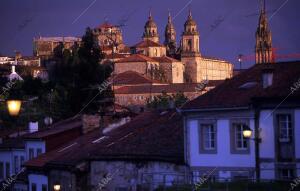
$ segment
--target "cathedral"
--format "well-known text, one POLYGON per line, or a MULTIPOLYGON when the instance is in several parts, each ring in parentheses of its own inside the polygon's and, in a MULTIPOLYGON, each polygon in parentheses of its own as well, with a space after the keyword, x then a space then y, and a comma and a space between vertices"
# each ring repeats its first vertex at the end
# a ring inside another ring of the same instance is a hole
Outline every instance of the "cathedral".
POLYGON ((177 48, 176 37, 176 31, 170 13, 169 13, 164 35, 164 43, 160 44, 160 37, 158 33, 158 27, 154 20, 154 19, 150 11, 148 19, 145 24, 142 40, 135 45, 130 47, 130 53, 123 58, 118 59, 119 54, 115 54, 115 74, 117 74, 128 71, 134 71, 144 75, 146 75, 157 80, 164 80, 161 78, 157 78, 152 75, 156 71, 161 74, 160 76, 164 76, 165 82, 172 83, 199 83, 205 80, 223 80, 232 77, 233 71, 233 65, 227 61, 215 58, 203 56, 200 51, 200 37, 197 25, 192 16, 192 12, 190 10, 184 26, 184 31, 181 36, 180 44, 177 48))
POLYGON ((266 4, 264 0, 262 7, 261 5, 261 8, 258 27, 256 33, 256 39, 255 52, 255 56, 256 64, 269 63, 273 63, 275 62, 273 53, 272 44, 272 36, 269 27, 266 14, 266 4))

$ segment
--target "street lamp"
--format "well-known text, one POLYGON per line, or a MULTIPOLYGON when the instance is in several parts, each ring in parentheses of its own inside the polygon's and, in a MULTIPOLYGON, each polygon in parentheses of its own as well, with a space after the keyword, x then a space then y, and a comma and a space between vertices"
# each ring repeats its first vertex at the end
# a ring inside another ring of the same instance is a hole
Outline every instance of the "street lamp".
POLYGON ((260 180, 260 154, 259 156, 260 151, 259 146, 261 142, 260 133, 259 134, 260 129, 257 125, 255 128, 254 138, 250 138, 252 137, 252 129, 251 129, 247 126, 243 128, 243 137, 250 140, 253 140, 255 144, 255 163, 256 181, 259 182, 260 180))
POLYGON ((252 135, 252 131, 248 126, 244 128, 243 131, 243 136, 248 139, 250 139, 252 135))
POLYGON ((21 100, 7 100, 7 107, 10 115, 13 116, 18 116, 18 114, 19 114, 22 102, 21 100))
POLYGON ((54 189, 54 191, 60 191, 61 189, 61 185, 59 183, 55 183, 53 187, 54 189))

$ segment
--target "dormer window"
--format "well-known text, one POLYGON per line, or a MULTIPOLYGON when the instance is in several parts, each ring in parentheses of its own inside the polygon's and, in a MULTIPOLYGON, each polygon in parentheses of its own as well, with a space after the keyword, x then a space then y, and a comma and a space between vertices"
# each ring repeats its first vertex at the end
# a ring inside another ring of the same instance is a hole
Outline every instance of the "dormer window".
POLYGON ((272 86, 273 82, 273 71, 271 70, 264 70, 262 74, 262 82, 263 88, 267 88, 271 86, 272 86))

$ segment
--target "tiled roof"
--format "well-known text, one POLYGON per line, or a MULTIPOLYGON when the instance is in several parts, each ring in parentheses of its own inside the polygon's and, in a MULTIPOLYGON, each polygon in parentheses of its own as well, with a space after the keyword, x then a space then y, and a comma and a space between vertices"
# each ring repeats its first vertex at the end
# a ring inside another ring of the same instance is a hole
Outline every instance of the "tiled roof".
POLYGON ((103 135, 99 130, 96 130, 84 135, 77 139, 54 151, 49 152, 27 162, 25 166, 33 168, 37 168, 47 166, 67 165, 73 166, 85 160, 108 160, 112 159, 127 160, 151 160, 183 163, 184 159, 183 130, 183 126, 182 117, 175 112, 177 111, 169 111, 161 113, 157 111, 150 112, 144 112, 126 124, 103 135))
MULTIPOLYGON (((115 90, 115 94, 136 94, 155 93, 160 93, 164 92, 168 93, 187 92, 196 92, 199 85, 200 84, 194 83, 176 83, 172 84, 155 85, 151 85, 133 86, 126 86, 119 88, 115 90)), ((214 87, 222 83, 224 81, 222 80, 215 80, 213 81, 209 81, 208 85, 206 86, 210 87, 214 87)))
POLYGON ((51 128, 41 130, 34 133, 28 134, 23 137, 26 139, 40 139, 45 138, 49 136, 53 136, 53 135, 61 133, 74 129, 80 128, 82 127, 82 123, 81 116, 77 116, 77 117, 67 119, 57 123, 56 123, 49 127, 51 128))
POLYGON ((134 47, 139 48, 154 47, 163 47, 165 46, 161 44, 150 40, 144 40, 140 42, 133 46, 134 47))
POLYGON ((16 137, 18 138, 13 138, 5 139, 1 145, 0 143, 0 150, 4 150, 17 149, 24 149, 25 145, 24 140, 23 141, 22 137, 16 137))
POLYGON ((130 55, 130 56, 120 60, 115 63, 118 63, 134 62, 157 62, 157 61, 147 56, 140 54, 134 54, 130 55))
POLYGON ((108 59, 119 59, 122 58, 120 59, 125 58, 129 55, 125 54, 115 53, 112 55, 113 54, 109 54, 105 55, 105 58, 108 59))
POLYGON ((298 90, 291 94, 291 88, 294 84, 294 83, 299 81, 300 77, 300 62, 281 62, 283 63, 269 64, 257 64, 240 74, 228 80, 225 80, 225 82, 214 89, 195 99, 185 104, 182 110, 213 108, 224 108, 245 107, 249 107, 253 99, 261 98, 265 99, 270 100, 270 98, 278 98, 279 102, 283 100, 288 96, 290 98, 300 98, 300 91, 298 90), (273 80, 273 85, 269 87, 264 89, 262 85, 262 72, 267 69, 272 70, 274 75, 273 80), (242 88, 243 84, 246 88, 242 88))
POLYGON ((114 77, 113 76, 114 85, 132 85, 143 84, 160 83, 159 81, 155 80, 153 80, 145 76, 133 71, 128 71, 118 74, 114 77))

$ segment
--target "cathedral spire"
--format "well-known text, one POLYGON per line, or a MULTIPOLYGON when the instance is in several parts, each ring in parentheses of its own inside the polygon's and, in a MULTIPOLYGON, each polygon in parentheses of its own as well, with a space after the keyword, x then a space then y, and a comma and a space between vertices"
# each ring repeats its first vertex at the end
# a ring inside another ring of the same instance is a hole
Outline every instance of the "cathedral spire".
POLYGON ((175 56, 176 52, 176 33, 175 28, 173 24, 171 14, 169 10, 168 17, 168 21, 165 30, 165 41, 164 43, 167 48, 167 55, 173 57, 175 56))
POLYGON ((265 0, 262 0, 261 3, 261 14, 260 12, 259 22, 256 33, 256 44, 255 48, 256 58, 256 63, 272 63, 274 62, 272 48, 272 37, 271 32, 269 28, 268 22, 266 14, 266 4, 265 0))

